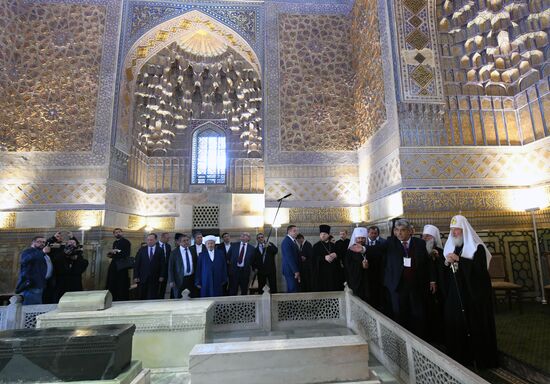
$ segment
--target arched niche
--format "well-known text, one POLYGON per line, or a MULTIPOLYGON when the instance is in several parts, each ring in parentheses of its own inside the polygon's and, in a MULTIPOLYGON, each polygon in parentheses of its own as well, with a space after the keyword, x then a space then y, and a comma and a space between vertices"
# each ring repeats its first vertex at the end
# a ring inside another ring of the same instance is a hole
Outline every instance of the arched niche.
MULTIPOLYGON (((119 103, 116 134, 116 146, 129 154, 132 146, 132 137, 134 97, 137 76, 145 65, 156 55, 172 43, 184 40, 194 34, 198 34, 202 30, 206 31, 235 52, 247 62, 261 78, 261 70, 260 61, 255 52, 245 39, 232 29, 200 11, 193 10, 157 25, 146 33, 132 45, 124 59, 123 70, 118 103, 119 103)), ((258 156, 258 150, 253 150, 252 156, 258 156)))

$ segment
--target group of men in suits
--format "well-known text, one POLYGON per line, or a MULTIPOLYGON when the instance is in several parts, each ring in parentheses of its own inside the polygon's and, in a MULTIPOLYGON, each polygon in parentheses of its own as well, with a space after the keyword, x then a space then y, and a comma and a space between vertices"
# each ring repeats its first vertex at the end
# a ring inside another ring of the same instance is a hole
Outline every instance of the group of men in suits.
POLYGON ((183 291, 187 289, 190 297, 207 297, 227 295, 248 295, 253 270, 256 274, 259 288, 269 284, 271 294, 277 292, 275 257, 278 252, 277 247, 271 242, 267 244, 264 234, 260 233, 256 236, 256 246, 250 244, 250 234, 246 232, 241 233, 239 242, 232 242, 228 233, 222 234, 223 243, 217 244, 214 236, 203 237, 201 232, 195 232, 193 245, 188 234, 175 233, 175 246, 173 250, 168 242, 168 233, 163 233, 159 240, 154 232, 146 236, 146 244, 139 249, 135 258, 134 275, 134 282, 137 286, 139 300, 160 299, 165 297, 167 286, 171 298, 181 298, 183 291))

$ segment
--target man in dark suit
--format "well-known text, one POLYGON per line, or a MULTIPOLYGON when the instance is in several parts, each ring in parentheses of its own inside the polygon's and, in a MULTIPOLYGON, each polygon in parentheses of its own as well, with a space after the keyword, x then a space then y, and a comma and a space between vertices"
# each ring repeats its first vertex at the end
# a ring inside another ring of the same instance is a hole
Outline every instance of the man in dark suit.
MULTIPOLYGON (((384 274, 384 286, 388 289, 393 319, 410 331, 420 337, 424 337, 426 320, 426 301, 431 290, 435 290, 435 272, 432 267, 431 260, 427 252, 424 240, 412 237, 413 229, 409 221, 405 219, 399 219, 395 224, 394 235, 388 239, 385 243, 380 245, 382 253, 385 257, 384 274)), ((367 254, 376 252, 376 247, 366 246, 367 254)))
POLYGON ((302 234, 298 234, 296 238, 296 243, 298 247, 300 280, 301 278, 300 291, 303 292, 313 292, 312 270, 313 248, 312 244, 307 240, 306 241, 302 234))
POLYGON ((155 233, 147 234, 146 245, 139 250, 136 257, 134 272, 134 282, 138 284, 139 299, 143 300, 159 298, 159 286, 166 278, 164 266, 164 254, 157 242, 157 236, 155 233))
MULTIPOLYGON (((171 253, 171 247, 169 243, 168 244, 169 238, 169 233, 165 232, 160 235, 160 239, 158 243, 163 252, 164 258, 164 276, 168 276, 168 270, 169 260, 171 253)), ((167 285, 167 278, 159 285, 159 298, 165 298, 166 289, 167 285)), ((173 298, 172 296, 169 297, 173 298)))
POLYGON ((282 272, 286 282, 287 288, 287 292, 290 293, 298 292, 298 286, 300 283, 299 258, 298 247, 296 243, 296 238, 298 234, 298 228, 294 225, 289 225, 287 228, 287 234, 281 243, 282 257, 282 272))
POLYGON ((270 293, 277 293, 276 268, 275 259, 278 249, 271 241, 266 247, 266 241, 263 233, 258 233, 256 237, 257 243, 253 265, 253 269, 257 270, 258 286, 260 295, 262 293, 267 281, 270 289, 270 293))
POLYGON ((368 229, 368 236, 366 246, 371 247, 369 262, 369 267, 367 271, 369 282, 369 288, 370 294, 367 302, 375 308, 380 310, 383 296, 383 272, 384 274, 383 265, 384 257, 381 246, 387 241, 380 237, 380 229, 376 226, 370 226, 368 229))
POLYGON ((191 251, 194 256, 198 258, 198 255, 203 252, 206 248, 204 244, 203 243, 203 236, 202 232, 198 231, 193 234, 194 243, 190 248, 191 251))
POLYGON ((231 242, 231 238, 229 234, 230 233, 224 232, 221 237, 223 242, 217 245, 217 248, 220 248, 223 252, 229 265, 230 261, 229 252, 231 248, 232 243, 231 242))
MULTIPOLYGON (((230 251, 232 243, 231 242, 231 238, 229 233, 225 232, 221 236, 223 241, 222 243, 217 245, 217 248, 221 249, 224 255, 226 262, 226 268, 228 275, 228 282, 229 280, 229 273, 231 269, 231 256, 230 251)), ((229 295, 229 284, 225 284, 224 287, 224 294, 225 296, 229 295)))
POLYGON ((255 252, 255 247, 249 244, 250 236, 249 232, 243 232, 240 237, 241 241, 232 245, 230 250, 231 262, 229 276, 229 294, 233 296, 237 294, 240 287, 241 295, 247 295, 250 281, 251 267, 255 252))
POLYGON ((197 257, 192 250, 189 236, 181 233, 176 233, 175 238, 177 246, 172 252, 169 260, 168 275, 168 279, 172 294, 176 298, 182 298, 182 291, 186 289, 190 292, 189 297, 198 297, 198 290, 195 284, 195 272, 197 264, 197 257))

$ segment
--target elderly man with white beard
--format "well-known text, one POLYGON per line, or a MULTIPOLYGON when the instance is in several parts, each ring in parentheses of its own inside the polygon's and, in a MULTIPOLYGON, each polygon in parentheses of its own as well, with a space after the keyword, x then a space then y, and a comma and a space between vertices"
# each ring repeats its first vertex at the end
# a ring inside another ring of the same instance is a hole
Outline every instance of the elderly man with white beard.
POLYGON ((491 368, 497 366, 497 353, 495 324, 493 308, 491 283, 488 268, 491 258, 490 252, 464 216, 458 215, 452 218, 450 226, 451 232, 444 249, 445 262, 445 279, 443 288, 445 296, 444 322, 446 351, 448 355, 462 364, 482 368, 491 368))
POLYGON ((443 305, 443 297, 441 289, 439 289, 442 285, 444 273, 444 267, 443 246, 439 229, 433 225, 429 224, 424 226, 422 234, 422 238, 426 243, 426 248, 436 273, 436 283, 438 288, 435 292, 431 292, 428 300, 426 306, 428 329, 426 337, 427 341, 438 344, 442 344, 444 340, 443 305))

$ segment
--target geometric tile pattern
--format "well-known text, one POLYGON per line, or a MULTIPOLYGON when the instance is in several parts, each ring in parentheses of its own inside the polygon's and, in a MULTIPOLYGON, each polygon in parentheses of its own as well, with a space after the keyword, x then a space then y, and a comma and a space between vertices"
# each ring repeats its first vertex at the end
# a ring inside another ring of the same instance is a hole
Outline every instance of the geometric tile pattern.
POLYGON ((200 205, 198 206, 193 206, 193 218, 192 220, 193 224, 193 228, 219 228, 219 215, 220 207, 217 205, 200 205))
POLYGON ((427 44, 429 40, 428 36, 424 33, 417 29, 415 29, 406 37, 405 41, 416 49, 419 50, 423 49, 427 44))
POLYGON ((0 110, 4 111, 0 124, 0 149, 11 152, 23 152, 36 151, 47 152, 90 151, 92 146, 98 91, 106 10, 103 5, 63 4, 33 4, 29 6, 22 1, 2 1, 0 5, 0 17, 3 27, 3 32, 0 37, 0 46, 3 54, 0 60, 0 85, 0 110))
POLYGON ((411 72, 411 78, 417 82, 422 88, 431 82, 433 78, 433 74, 430 70, 429 67, 423 65, 419 65, 416 69, 411 72))
POLYGON ((276 200, 281 196, 292 193, 291 200, 310 201, 333 201, 343 203, 351 204, 359 202, 359 189, 357 180, 331 180, 315 181, 311 179, 300 180, 298 179, 271 179, 267 181, 265 189, 266 200, 276 200))
POLYGON ((108 183, 107 192, 107 198, 106 205, 108 209, 112 209, 127 213, 134 213, 140 215, 144 215, 175 214, 177 209, 177 199, 174 195, 166 194, 147 194, 136 189, 112 181, 108 183))
MULTIPOLYGON (((372 197, 377 193, 385 189, 396 185, 401 182, 401 164, 396 154, 381 164, 377 164, 378 168, 374 169, 368 176, 368 187, 367 185, 368 196, 372 197)), ((408 169, 403 169, 408 173, 408 169)))
POLYGON ((527 241, 510 241, 508 243, 513 275, 513 279, 508 280, 512 282, 521 285, 529 290, 534 290, 535 288, 531 265, 531 261, 528 243, 527 241))
POLYGON ((136 2, 131 2, 131 29, 129 35, 134 36, 138 31, 147 29, 167 19, 194 9, 198 9, 202 12, 215 16, 219 20, 228 24, 251 41, 256 41, 258 11, 256 9, 252 9, 241 6, 223 6, 225 7, 202 5, 180 4, 175 3, 167 5, 163 4, 162 6, 149 4, 140 4, 136 2))
POLYGON ((213 324, 217 325, 230 324, 247 324, 256 322, 256 302, 232 302, 230 303, 216 303, 213 321, 213 324))
POLYGON ((315 152, 349 150, 356 148, 359 143, 353 137, 353 70, 350 61, 352 48, 350 41, 349 18, 342 15, 280 14, 278 19, 279 25, 280 89, 281 125, 281 150, 286 151, 311 151, 315 152))
POLYGON ((355 78, 353 90, 353 98, 356 128, 354 134, 354 139, 358 140, 360 145, 364 144, 379 128, 386 119, 384 76, 382 65, 382 49, 380 41, 379 24, 376 0, 356 0, 351 15, 352 66, 355 72, 355 78))
POLYGON ((285 301, 277 301, 277 321, 292 321, 315 320, 340 319, 340 298, 326 298, 324 299, 299 300, 285 301))
POLYGON ((351 318, 356 322, 356 326, 362 327, 364 334, 363 336, 368 343, 372 343, 380 348, 380 341, 378 335, 377 321, 374 317, 370 316, 368 312, 359 307, 353 300, 351 303, 351 318))
POLYGON ((383 351, 391 361, 398 365, 403 371, 409 374, 408 360, 406 346, 406 342, 390 329, 383 325, 381 325, 381 335, 383 351))
POLYGON ((544 181, 550 174, 550 150, 542 143, 538 145, 534 147, 519 151, 508 150, 504 147, 496 149, 446 151, 448 153, 441 153, 441 151, 425 151, 415 150, 407 151, 401 150, 402 168, 407 171, 403 173, 403 179, 417 180, 418 185, 425 185, 429 182, 439 185, 456 185, 461 183, 479 185, 479 180, 485 180, 484 184, 489 182, 494 185, 522 185, 521 180, 531 171, 534 180, 544 181))
POLYGON ((37 184, 39 183, 9 184, 5 183, 0 186, 0 201, 8 206, 23 206, 53 204, 104 204, 105 200, 105 193, 106 189, 105 184, 98 184, 90 182, 91 183, 67 184, 37 184))
POLYGON ((441 368, 420 352, 413 348, 413 355, 416 384, 460 384, 460 382, 455 379, 448 373, 441 368))
POLYGON ((397 41, 399 56, 399 66, 401 90, 401 97, 404 102, 427 103, 443 103, 443 84, 440 72, 439 55, 439 47, 437 43, 438 32, 436 27, 435 0, 396 0, 394 4, 397 41))
MULTIPOLYGON (((266 165, 266 170, 272 165, 295 164, 343 165, 356 163, 356 153, 352 151, 337 151, 337 146, 333 147, 332 151, 309 151, 307 147, 317 139, 306 141, 299 151, 288 152, 284 150, 284 143, 282 139, 282 123, 287 114, 282 107, 286 97, 282 87, 287 68, 281 68, 280 52, 285 42, 279 40, 280 32, 280 18, 284 15, 316 15, 331 16, 332 20, 344 18, 348 18, 352 9, 352 2, 332 1, 323 2, 308 2, 299 1, 285 2, 273 1, 265 2, 265 41, 266 47, 264 61, 266 108, 266 129, 265 140, 268 145, 264 145, 265 158, 269 160, 269 166, 266 165)), ((344 79, 338 77, 333 80, 336 87, 340 88, 344 79)), ((341 134, 340 141, 348 140, 351 135, 341 134)), ((321 133, 330 132, 331 136, 335 130, 332 126, 321 133)), ((330 34, 331 28, 319 31, 324 34, 330 34)), ((319 70, 330 70, 334 67, 322 66, 319 70)), ((297 56, 305 56, 302 51, 297 51, 297 56)), ((295 71, 302 72, 302 68, 298 66, 295 71)), ((317 56, 324 54, 324 50, 318 52, 317 56)), ((315 48, 315 42, 310 46, 315 48)), ((353 124, 349 130, 353 130, 353 124)), ((291 28, 296 29, 297 25, 291 28)), ((347 131, 347 127, 343 132, 347 131)))

